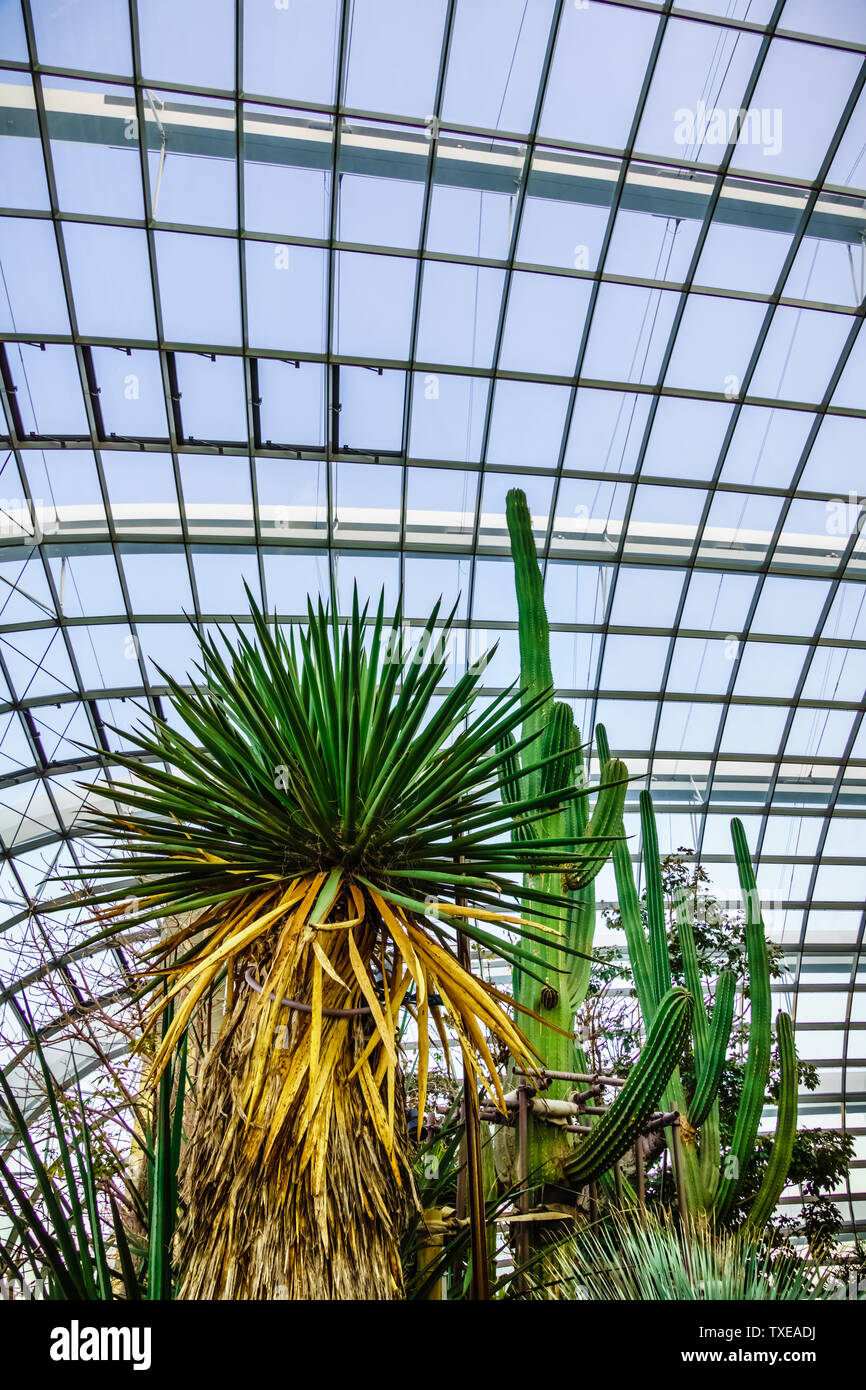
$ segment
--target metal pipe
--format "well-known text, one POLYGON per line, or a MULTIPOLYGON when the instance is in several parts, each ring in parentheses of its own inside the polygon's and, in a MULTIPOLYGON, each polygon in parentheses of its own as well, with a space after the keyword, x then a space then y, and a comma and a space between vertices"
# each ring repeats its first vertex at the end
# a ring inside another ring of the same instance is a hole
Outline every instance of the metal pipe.
POLYGON ((532 1081, 536 1088, 542 1087, 545 1081, 556 1080, 572 1080, 584 1083, 597 1083, 605 1085, 618 1086, 625 1086, 625 1078, 578 1072, 549 1070, 545 1069, 536 1074, 531 1075, 527 1073, 515 1072, 515 1075, 532 1081))
MULTIPOLYGON (((519 1203, 519 1210, 522 1217, 529 1214, 528 1165, 528 1123, 529 1107, 528 1102, 532 1094, 532 1088, 522 1084, 518 1089, 518 1178, 521 1188, 519 1203)), ((529 1258, 529 1230, 528 1225, 525 1221, 518 1224, 516 1247, 517 1260, 520 1266, 525 1266, 529 1258)), ((520 1276, 521 1289, 525 1282, 524 1276, 520 1276)))
MULTIPOLYGON (((481 1138, 478 1096, 469 1066, 464 1066, 463 1087, 466 1145, 466 1165, 472 1260, 471 1298, 483 1301, 490 1300, 490 1286, 486 1229, 486 1217, 481 1156, 481 1138)), ((471 971, 468 941, 464 933, 457 932, 458 958, 466 972, 471 971)))
POLYGON ((677 1191, 678 1203, 681 1221, 688 1217, 688 1203, 684 1172, 684 1164, 681 1143, 681 1132, 678 1118, 671 1127, 672 1149, 674 1169, 677 1191))
POLYGON ((640 1134, 635 1141, 635 1151, 637 1184, 639 1205, 645 1212, 646 1208, 646 1179, 643 1150, 644 1142, 643 1138, 640 1134))

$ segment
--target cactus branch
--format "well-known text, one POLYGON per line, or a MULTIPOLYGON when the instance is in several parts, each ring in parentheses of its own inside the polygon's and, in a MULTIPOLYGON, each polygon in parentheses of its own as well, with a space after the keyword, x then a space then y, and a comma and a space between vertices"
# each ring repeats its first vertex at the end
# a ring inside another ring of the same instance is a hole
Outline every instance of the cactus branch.
POLYGON ((798 1073, 792 1021, 788 1014, 780 1012, 777 1016, 777 1033, 781 1073, 776 1135, 770 1160, 761 1185, 748 1217, 748 1225, 759 1228, 763 1227, 771 1218, 787 1179, 796 1135, 798 1100, 798 1073))
POLYGON ((633 1144, 645 1125, 679 1061, 689 1033, 693 1002, 687 990, 676 988, 670 990, 661 1001, 640 1056, 615 1100, 586 1139, 566 1163, 566 1173, 573 1184, 581 1186, 599 1179, 633 1144))

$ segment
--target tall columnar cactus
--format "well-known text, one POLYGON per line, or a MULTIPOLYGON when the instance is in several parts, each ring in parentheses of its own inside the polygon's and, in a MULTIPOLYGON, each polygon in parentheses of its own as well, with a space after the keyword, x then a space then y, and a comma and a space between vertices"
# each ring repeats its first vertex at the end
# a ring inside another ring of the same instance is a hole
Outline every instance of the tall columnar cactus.
MULTIPOLYGON (((531 974, 515 968, 513 983, 516 1002, 531 1013, 521 1017, 525 1032, 550 1071, 571 1071, 586 1063, 574 1040, 574 1016, 588 990, 596 903, 592 883, 620 836, 627 777, 626 765, 604 756, 594 808, 590 816, 582 747, 570 706, 554 699, 548 623, 530 516, 524 492, 511 490, 506 505, 518 606, 522 696, 527 712, 520 736, 534 740, 527 746, 527 760, 540 755, 543 765, 535 772, 525 773, 516 746, 504 764, 501 780, 502 798, 516 808, 525 797, 547 792, 552 798, 550 813, 529 823, 515 811, 514 838, 564 843, 562 869, 530 881, 534 889, 568 896, 568 909, 549 918, 551 942, 540 949, 544 967, 531 974)), ((577 1147, 573 1137, 539 1119, 530 1122, 528 1170, 547 1180, 572 1186, 585 1184, 584 1167, 604 1173, 634 1141, 633 1128, 647 1117, 624 1090, 589 1138, 577 1147)), ((682 1047, 677 1047, 685 1004, 679 996, 666 1009, 671 1015, 649 1040, 641 1060, 640 1097, 653 1096, 650 1109, 665 1085, 682 1047)), ((566 1099, 574 1084, 557 1080, 546 1094, 554 1099, 566 1099)))
MULTIPOLYGON (((691 1212, 712 1211, 720 1222, 732 1217, 742 1178, 754 1148, 768 1083, 771 1049, 771 998, 768 953, 755 878, 742 823, 735 818, 731 825, 738 874, 746 911, 746 944, 750 986, 751 1016, 745 1077, 729 1153, 721 1154, 718 1095, 731 1033, 737 980, 731 971, 722 970, 716 982, 712 1019, 708 1015, 695 945, 691 907, 685 895, 674 904, 686 986, 694 999, 693 1040, 696 1079, 692 1095, 688 1098, 677 1069, 664 1095, 664 1107, 680 1111, 684 1188, 691 1212)), ((656 1017, 660 999, 672 986, 657 831, 651 797, 645 790, 640 799, 648 935, 644 925, 628 849, 623 838, 614 842, 613 858, 621 915, 638 999, 646 1026, 656 1017)), ((797 1068, 790 1017, 780 1012, 777 1024, 782 1070, 775 1146, 768 1171, 748 1219, 762 1225, 772 1212, 787 1175, 796 1127, 797 1099, 797 1068)), ((604 727, 598 726, 596 736, 600 757, 610 758, 604 727)))

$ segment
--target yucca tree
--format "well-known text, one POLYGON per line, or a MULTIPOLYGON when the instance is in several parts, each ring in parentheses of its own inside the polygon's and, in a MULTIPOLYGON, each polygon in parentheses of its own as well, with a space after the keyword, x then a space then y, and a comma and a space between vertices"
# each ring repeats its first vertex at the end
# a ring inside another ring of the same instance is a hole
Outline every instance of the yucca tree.
MULTIPOLYGON (((191 689, 165 677, 185 734, 159 717, 130 736, 134 750, 115 758, 134 778, 106 784, 112 804, 94 811, 87 829, 106 853, 86 874, 85 902, 99 914, 127 912, 122 924, 175 920, 150 963, 168 982, 152 1017, 172 1001, 175 1013, 156 1051, 152 1079, 166 1066, 193 1016, 225 981, 225 1015, 219 1038, 204 1064, 181 1183, 186 1210, 181 1235, 182 1295, 194 1298, 388 1298, 402 1295, 398 1245, 414 1200, 397 1041, 398 1015, 407 1002, 417 1019, 419 1127, 424 1113, 430 1020, 447 1048, 447 1024, 456 1034, 464 1063, 499 1101, 502 1097, 488 1036, 529 1069, 536 1055, 509 1012, 510 999, 463 968, 456 954, 456 928, 528 974, 539 972, 540 948, 559 937, 560 899, 537 884, 565 871, 574 889, 591 881, 609 853, 609 790, 603 789, 582 836, 513 844, 507 833, 516 809, 528 825, 582 790, 535 791, 505 808, 493 794, 509 738, 528 715, 519 689, 476 706, 484 658, 444 689, 450 627, 435 608, 414 649, 405 650, 401 617, 386 625, 382 599, 371 623, 356 597, 348 623, 310 604, 306 628, 282 628, 251 605, 252 633, 237 623, 231 637, 204 638, 191 689), (130 879, 137 884, 135 911, 129 916, 130 879)), ((532 772, 542 754, 532 733, 515 744, 532 772)))

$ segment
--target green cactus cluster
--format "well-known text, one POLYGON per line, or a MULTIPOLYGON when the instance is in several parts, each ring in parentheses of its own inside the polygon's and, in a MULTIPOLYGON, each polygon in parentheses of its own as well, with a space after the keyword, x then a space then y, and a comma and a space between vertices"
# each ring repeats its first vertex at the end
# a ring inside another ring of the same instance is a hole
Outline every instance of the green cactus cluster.
MULTIPOLYGON (((559 871, 542 876, 532 887, 568 896, 569 908, 550 921, 552 943, 539 948, 544 968, 530 975, 515 967, 513 987, 530 1039, 549 1071, 587 1070, 585 1056, 573 1037, 574 1016, 588 994, 596 913, 593 881, 609 857, 613 860, 621 918, 646 1035, 641 1055, 610 1107, 581 1142, 539 1119, 530 1121, 529 1169, 544 1179, 575 1188, 603 1178, 634 1144, 655 1107, 681 1114, 683 1195, 690 1210, 729 1220, 737 1209, 741 1179, 754 1148, 768 1081, 772 1040, 769 967, 765 934, 749 851, 741 821, 731 822, 735 856, 745 906, 751 1016, 745 1078, 729 1152, 722 1156, 718 1097, 731 1035, 737 986, 735 974, 724 969, 715 981, 711 1016, 697 956, 690 904, 685 896, 674 905, 686 989, 673 987, 656 824, 650 793, 640 794, 647 927, 644 920, 623 824, 627 768, 611 755, 604 726, 595 729, 600 778, 591 815, 584 754, 570 706, 554 699, 548 623, 529 510, 522 490, 509 491, 506 506, 517 596, 522 697, 528 708, 521 739, 531 738, 526 757, 543 761, 534 773, 524 773, 516 745, 502 764, 502 799, 515 808, 514 839, 540 839, 570 847, 559 871), (541 791, 551 794, 550 812, 530 823, 520 818, 520 803, 541 791), (678 1066, 690 1038, 695 1064, 695 1087, 687 1097, 678 1066)), ((777 1027, 782 1074, 775 1144, 763 1184, 747 1218, 750 1225, 764 1224, 772 1214, 788 1173, 797 1120, 797 1065, 790 1017, 779 1013, 777 1027)), ((566 1099, 574 1083, 553 1081, 546 1095, 566 1099)))
MULTIPOLYGON (((573 1038, 574 1016, 588 992, 596 912, 593 882, 622 834, 622 819, 628 773, 624 763, 605 756, 591 814, 583 750, 570 706, 554 699, 548 623, 529 510, 522 490, 509 491, 505 511, 511 540, 518 608, 522 698, 528 709, 520 738, 531 738, 526 757, 544 763, 537 771, 525 774, 513 740, 500 777, 502 800, 515 807, 540 791, 562 796, 544 817, 528 823, 515 811, 514 838, 564 843, 563 866, 531 883, 545 893, 563 894, 568 899, 568 910, 549 920, 552 944, 539 948, 546 969, 529 974, 516 967, 512 982, 524 1029, 550 1071, 584 1070, 587 1062, 573 1038)), ((578 1144, 573 1136, 540 1120, 531 1121, 529 1169, 544 1179, 571 1186, 584 1184, 583 1166, 605 1173, 630 1146, 646 1119, 644 1099, 652 1094, 651 1110, 678 1059, 675 1044, 682 1030, 683 999, 676 995, 666 1023, 650 1035, 642 1054, 643 1069, 631 1089, 624 1088, 587 1140, 578 1144)), ((573 1091, 573 1083, 554 1080, 546 1095, 563 1100, 573 1091)))
MULTIPOLYGON (((732 971, 722 970, 715 983, 712 1018, 708 1014, 696 950, 690 903, 684 894, 674 905, 686 987, 694 1000, 692 1039, 696 1078, 693 1093, 687 1097, 678 1068, 674 1071, 664 1097, 665 1108, 679 1110, 683 1150, 684 1194, 691 1213, 712 1213, 718 1223, 730 1222, 738 1207, 742 1180, 754 1149, 768 1085, 772 1045, 770 976, 766 937, 754 872, 743 825, 736 817, 731 823, 734 852, 745 911, 745 929, 751 1011, 745 1073, 731 1144, 726 1155, 721 1152, 718 1094, 730 1042, 737 983, 732 971)), ((622 922, 637 995, 645 1025, 649 1026, 672 982, 656 823, 650 793, 643 791, 640 800, 647 926, 645 930, 629 852, 623 839, 614 842, 613 859, 622 922)), ((790 1161, 797 1121, 797 1070, 791 1019, 780 1012, 777 1023, 782 1072, 775 1144, 763 1186, 747 1219, 752 1223, 768 1221, 783 1188, 790 1161)), ((595 731, 601 758, 610 758, 605 729, 601 726, 595 731)))

